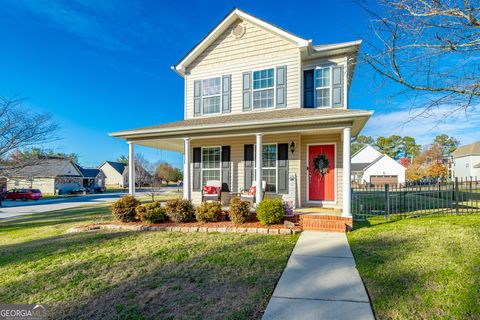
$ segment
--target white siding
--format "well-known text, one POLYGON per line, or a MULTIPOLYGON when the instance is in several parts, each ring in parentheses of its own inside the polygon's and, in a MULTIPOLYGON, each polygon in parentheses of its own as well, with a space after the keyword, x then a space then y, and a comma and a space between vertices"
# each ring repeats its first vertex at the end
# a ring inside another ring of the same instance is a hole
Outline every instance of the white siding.
POLYGON ((366 145, 363 149, 354 155, 351 160, 351 163, 370 163, 381 156, 383 154, 371 146, 370 145, 366 145))
POLYGON ((118 186, 123 187, 126 185, 125 177, 116 170, 110 165, 110 164, 106 163, 100 167, 101 172, 102 171, 105 176, 105 180, 104 185, 118 186))
POLYGON ((475 178, 480 178, 480 168, 474 168, 474 166, 480 163, 480 155, 473 155, 475 156, 469 155, 471 156, 466 156, 453 159, 453 167, 454 177, 463 178, 463 179, 472 177, 475 178))
POLYGON ((378 175, 393 175, 398 176, 398 184, 405 184, 405 174, 406 168, 396 161, 388 156, 384 156, 376 162, 370 167, 365 170, 363 176, 363 182, 370 182, 370 177, 378 175))

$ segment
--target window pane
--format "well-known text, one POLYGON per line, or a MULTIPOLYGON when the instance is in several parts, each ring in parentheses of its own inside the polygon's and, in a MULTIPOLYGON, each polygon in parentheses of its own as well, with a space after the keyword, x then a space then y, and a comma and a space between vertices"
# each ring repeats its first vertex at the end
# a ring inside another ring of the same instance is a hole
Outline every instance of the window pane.
POLYGON ((208 168, 206 169, 213 168, 220 168, 220 156, 221 152, 220 147, 214 147, 212 148, 203 148, 202 151, 202 168, 208 168))
POLYGON ((272 88, 274 85, 274 70, 272 67, 271 69, 261 70, 253 72, 253 88, 254 90, 259 89, 272 88))
POLYGON ((263 180, 267 181, 266 182, 266 191, 269 192, 276 192, 276 169, 264 169, 262 170, 263 176, 263 180))
POLYGON ((329 107, 330 105, 330 89, 328 88, 324 89, 318 89, 316 90, 317 96, 317 106, 320 107, 329 107))
POLYGON ((263 90, 255 91, 253 93, 253 107, 256 108, 270 108, 274 106, 274 89, 265 89, 267 90, 263 90))
POLYGON ((330 68, 329 67, 325 68, 316 69, 315 75, 316 73, 316 86, 317 88, 326 87, 330 86, 330 68))
POLYGON ((203 97, 204 96, 216 95, 221 93, 221 80, 220 76, 215 78, 205 79, 202 82, 203 97))
POLYGON ((202 182, 202 186, 205 186, 208 180, 220 180, 220 171, 219 169, 217 170, 202 170, 203 175, 202 182))
POLYGON ((220 112, 220 96, 215 96, 213 97, 203 98, 203 113, 205 114, 218 113, 220 112))
POLYGON ((277 158, 276 145, 263 145, 262 160, 262 167, 265 168, 276 168, 276 162, 277 158))

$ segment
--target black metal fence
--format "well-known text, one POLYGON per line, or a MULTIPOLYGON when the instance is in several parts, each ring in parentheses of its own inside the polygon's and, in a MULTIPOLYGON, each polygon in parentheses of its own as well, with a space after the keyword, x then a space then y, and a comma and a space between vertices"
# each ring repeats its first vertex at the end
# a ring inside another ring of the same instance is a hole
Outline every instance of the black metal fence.
POLYGON ((472 178, 470 179, 456 179, 451 181, 428 184, 390 185, 362 187, 356 187, 352 188, 352 212, 355 219, 365 219, 374 216, 379 216, 386 219, 410 217, 424 215, 480 213, 480 181, 472 178))

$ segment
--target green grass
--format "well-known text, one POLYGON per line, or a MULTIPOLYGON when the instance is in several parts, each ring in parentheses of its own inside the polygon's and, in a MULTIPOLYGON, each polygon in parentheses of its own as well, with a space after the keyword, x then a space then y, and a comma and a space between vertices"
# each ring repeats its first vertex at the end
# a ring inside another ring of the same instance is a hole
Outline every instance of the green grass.
POLYGON ((64 233, 68 228, 97 221, 107 221, 112 218, 107 204, 85 207, 20 217, 15 219, 0 221, 0 295, 2 303, 42 303, 48 307, 51 318, 92 319, 114 318, 121 319, 251 319, 260 318, 297 239, 297 235, 270 235, 240 234, 160 232, 116 232, 100 231, 71 234, 64 233))
POLYGON ((347 235, 360 273, 372 300, 375 312, 379 319, 480 319, 480 215, 453 216, 425 217, 388 222, 380 218, 373 218, 365 223, 355 223, 357 229, 347 235))

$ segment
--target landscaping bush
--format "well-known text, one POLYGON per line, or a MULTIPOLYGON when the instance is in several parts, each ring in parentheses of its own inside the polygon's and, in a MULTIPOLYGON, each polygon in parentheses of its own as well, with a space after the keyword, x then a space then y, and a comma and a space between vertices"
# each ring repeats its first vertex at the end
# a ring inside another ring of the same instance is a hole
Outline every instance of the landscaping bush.
POLYGON ((165 213, 165 209, 161 207, 161 203, 157 201, 143 205, 136 206, 136 213, 142 222, 149 224, 161 223, 161 222, 165 221, 166 217, 165 213))
POLYGON ((222 215, 221 203, 217 202, 203 202, 201 205, 196 208, 195 213, 195 214, 197 221, 202 222, 216 222, 220 220, 222 215))
POLYGON ((195 211, 191 200, 175 199, 171 199, 166 202, 166 213, 169 218, 174 222, 178 223, 187 222, 194 220, 195 216, 195 211))
POLYGON ((244 223, 249 220, 250 216, 251 216, 250 209, 251 207, 250 202, 246 201, 242 201, 239 197, 235 197, 231 199, 229 207, 229 217, 231 221, 235 224, 240 224, 244 223))
POLYGON ((112 213, 116 220, 123 222, 131 222, 136 220, 136 208, 140 203, 136 198, 130 195, 126 195, 112 204, 112 213))
POLYGON ((284 206, 282 202, 279 198, 272 198, 274 199, 264 198, 259 204, 256 210, 257 217, 261 224, 266 225, 274 224, 282 222, 285 213, 284 210, 284 206))

